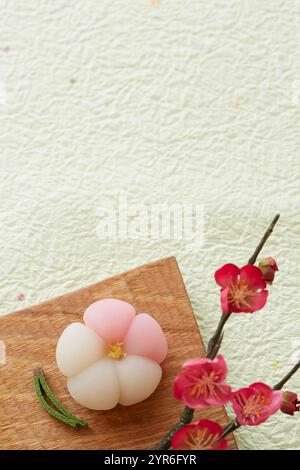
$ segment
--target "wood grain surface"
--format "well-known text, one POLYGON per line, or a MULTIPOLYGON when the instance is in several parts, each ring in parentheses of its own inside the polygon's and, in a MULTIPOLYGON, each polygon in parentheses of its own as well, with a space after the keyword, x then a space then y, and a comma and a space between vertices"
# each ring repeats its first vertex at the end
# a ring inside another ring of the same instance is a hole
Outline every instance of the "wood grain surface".
MULTIPOLYGON (((183 404, 174 400, 172 390, 174 379, 186 359, 203 356, 205 351, 186 290, 175 258, 171 257, 132 270, 128 272, 30 308, 0 318, 0 339, 6 342, 7 360, 6 365, 0 366, 0 449, 151 449, 155 444, 177 421, 183 404), (138 312, 146 312, 152 315, 161 325, 167 337, 169 348, 168 356, 163 365, 163 378, 156 392, 148 399, 134 406, 126 407, 119 405, 113 410, 101 412, 84 409, 68 395, 65 377, 57 370, 55 359, 55 348, 60 334, 67 325, 75 321, 82 321, 83 312, 90 303, 104 298, 118 298, 133 304, 138 312), (49 384, 60 401, 74 413, 84 418, 89 424, 87 429, 72 429, 48 415, 41 407, 36 398, 32 378, 32 370, 33 366, 42 366, 49 384)), ((196 413, 196 417, 204 417, 215 420, 223 425, 228 422, 224 408, 213 408, 196 413)), ((236 445, 232 436, 229 440, 229 448, 235 449, 236 445)))

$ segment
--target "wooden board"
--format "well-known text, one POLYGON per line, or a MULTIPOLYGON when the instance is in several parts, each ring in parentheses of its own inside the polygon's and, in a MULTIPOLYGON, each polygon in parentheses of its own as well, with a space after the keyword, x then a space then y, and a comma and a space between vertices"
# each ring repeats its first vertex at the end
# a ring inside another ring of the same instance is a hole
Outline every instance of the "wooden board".
MULTIPOLYGON (((91 286, 10 315, 0 318, 0 339, 5 341, 7 352, 7 364, 0 367, 0 449, 152 449, 155 444, 177 421, 183 404, 174 400, 172 390, 174 379, 184 361, 190 358, 203 356, 205 352, 187 293, 175 258, 172 257, 149 264, 91 286), (129 302, 135 306, 136 310, 150 313, 161 325, 167 337, 169 348, 168 356, 163 365, 163 378, 156 392, 147 400, 131 407, 118 406, 111 411, 101 412, 88 410, 75 403, 67 391, 65 377, 58 371, 55 361, 55 350, 57 341, 64 328, 72 322, 81 321, 84 310, 92 302, 108 297, 121 299, 129 302), (32 370, 33 366, 42 366, 49 384, 60 401, 77 415, 82 417, 90 424, 87 429, 73 429, 59 422, 47 414, 41 407, 36 398, 32 380, 32 370)), ((209 418, 217 421, 223 425, 228 423, 224 408, 215 408, 196 413, 196 416, 209 418)), ((229 447, 234 450, 237 446, 231 436, 229 447)))

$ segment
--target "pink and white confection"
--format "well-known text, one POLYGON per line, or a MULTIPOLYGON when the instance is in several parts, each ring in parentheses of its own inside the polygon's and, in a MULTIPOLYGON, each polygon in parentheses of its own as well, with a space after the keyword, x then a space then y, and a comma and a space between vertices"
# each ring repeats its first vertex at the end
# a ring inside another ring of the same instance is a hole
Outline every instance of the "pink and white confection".
POLYGON ((161 379, 162 373, 161 365, 167 354, 167 343, 166 338, 159 324, 147 313, 136 314, 134 307, 128 303, 118 299, 105 299, 93 303, 88 307, 83 316, 84 324, 78 322, 70 324, 63 332, 58 342, 56 352, 56 359, 59 370, 67 377, 67 383, 70 394, 78 403, 87 408, 97 410, 108 410, 113 408, 119 403, 126 406, 135 404, 148 398, 156 389, 161 379))

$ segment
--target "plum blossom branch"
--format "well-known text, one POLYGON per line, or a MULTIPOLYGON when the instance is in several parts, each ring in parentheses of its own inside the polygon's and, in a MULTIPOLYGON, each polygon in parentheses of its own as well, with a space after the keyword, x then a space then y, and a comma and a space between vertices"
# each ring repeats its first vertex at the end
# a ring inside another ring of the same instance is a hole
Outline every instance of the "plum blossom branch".
MULTIPOLYGON (((186 425, 188 425, 192 421, 194 414, 194 409, 190 408, 189 406, 185 406, 179 421, 168 433, 155 447, 156 450, 166 450, 170 448, 171 442, 174 434, 186 425)), ((225 316, 222 312, 222 315, 216 330, 209 342, 207 351, 206 358, 211 359, 215 358, 221 345, 223 337, 223 329, 230 316, 232 312, 230 310, 225 316)), ((248 264, 254 265, 258 256, 272 232, 275 226, 279 219, 280 215, 281 214, 277 214, 264 234, 262 238, 249 259, 248 264)))
MULTIPOLYGON (((232 313, 233 312, 229 312, 225 315, 222 313, 219 323, 215 332, 209 341, 208 346, 207 353, 207 357, 213 359, 217 353, 220 346, 220 338, 222 337, 223 329, 225 325, 232 313)), ((248 264, 254 265, 256 261, 259 254, 273 231, 275 226, 280 218, 280 214, 277 214, 266 231, 253 253, 249 259, 248 264)))
MULTIPOLYGON (((294 374, 299 370, 300 366, 300 361, 298 361, 288 373, 284 376, 282 380, 272 387, 274 391, 281 390, 283 387, 294 374)), ((224 438, 231 433, 236 430, 242 425, 235 420, 233 420, 225 427, 219 439, 223 439, 224 438)))

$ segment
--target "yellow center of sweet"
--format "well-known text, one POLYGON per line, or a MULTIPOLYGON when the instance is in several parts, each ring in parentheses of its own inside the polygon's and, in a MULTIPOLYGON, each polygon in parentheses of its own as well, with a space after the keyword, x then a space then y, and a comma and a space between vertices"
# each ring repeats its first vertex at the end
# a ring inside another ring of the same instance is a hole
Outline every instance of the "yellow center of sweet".
POLYGON ((114 359, 118 360, 123 358, 124 357, 123 344, 122 342, 118 342, 114 344, 110 344, 108 347, 108 351, 107 356, 113 359, 114 359))

